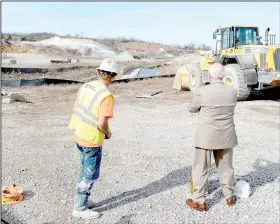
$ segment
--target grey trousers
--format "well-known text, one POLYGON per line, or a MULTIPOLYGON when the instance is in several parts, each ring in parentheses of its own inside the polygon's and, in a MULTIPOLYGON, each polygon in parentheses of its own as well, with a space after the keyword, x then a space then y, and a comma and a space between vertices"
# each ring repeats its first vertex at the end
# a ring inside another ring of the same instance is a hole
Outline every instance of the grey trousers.
POLYGON ((220 184, 225 198, 229 198, 235 194, 234 177, 234 171, 232 163, 233 157, 233 149, 209 150, 204 149, 196 148, 194 161, 192 166, 191 181, 191 189, 193 186, 192 200, 201 204, 205 202, 205 198, 207 194, 207 182, 209 175, 209 170, 211 166, 211 153, 213 152, 215 162, 219 179, 220 184))

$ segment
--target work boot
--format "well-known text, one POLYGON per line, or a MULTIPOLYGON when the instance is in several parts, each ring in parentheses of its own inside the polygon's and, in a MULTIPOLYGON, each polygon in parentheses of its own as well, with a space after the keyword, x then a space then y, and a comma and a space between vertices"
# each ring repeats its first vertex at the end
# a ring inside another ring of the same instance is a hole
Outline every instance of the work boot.
POLYGON ((231 196, 233 197, 230 197, 226 199, 227 205, 231 206, 235 204, 236 202, 236 196, 231 196))
POLYGON ((78 211, 74 210, 73 209, 72 216, 79 218, 90 219, 95 219, 100 217, 100 213, 99 212, 88 209, 82 211, 78 211))
POLYGON ((88 200, 88 208, 90 209, 94 207, 94 204, 92 200, 88 200))
POLYGON ((207 211, 207 208, 206 203, 200 204, 195 202, 191 199, 187 199, 186 202, 187 205, 192 209, 194 209, 200 211, 207 211))

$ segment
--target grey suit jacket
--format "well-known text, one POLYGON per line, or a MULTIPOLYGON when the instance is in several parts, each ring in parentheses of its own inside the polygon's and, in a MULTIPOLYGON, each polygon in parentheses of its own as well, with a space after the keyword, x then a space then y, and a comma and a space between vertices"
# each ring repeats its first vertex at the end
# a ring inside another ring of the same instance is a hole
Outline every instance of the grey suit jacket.
POLYGON ((232 87, 225 84, 221 81, 215 81, 215 82, 200 88, 195 92, 192 100, 189 106, 189 110, 192 114, 198 112, 198 119, 196 132, 195 139, 195 147, 207 149, 221 149, 232 148, 238 145, 234 122, 234 112, 237 101, 237 91, 232 87))

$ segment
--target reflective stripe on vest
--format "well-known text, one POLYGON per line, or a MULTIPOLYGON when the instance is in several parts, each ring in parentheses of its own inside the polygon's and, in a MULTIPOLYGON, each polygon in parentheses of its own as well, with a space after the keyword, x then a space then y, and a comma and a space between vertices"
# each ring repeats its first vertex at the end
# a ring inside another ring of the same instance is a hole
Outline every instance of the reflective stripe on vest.
POLYGON ((100 95, 109 90, 106 89, 108 88, 102 88, 96 92, 94 96, 91 100, 89 106, 87 108, 85 107, 81 104, 77 103, 75 106, 75 108, 79 108, 80 109, 87 115, 91 117, 94 121, 91 120, 91 119, 84 117, 82 113, 78 111, 75 111, 72 113, 79 117, 82 121, 90 125, 96 127, 94 128, 99 129, 97 125, 93 122, 96 121, 97 123, 97 116, 92 113, 92 109, 94 105, 94 104, 100 95))
POLYGON ((85 117, 78 111, 74 111, 73 114, 77 116, 84 122, 96 128, 97 130, 98 128, 97 124, 96 124, 91 120, 85 117))
POLYGON ((102 94, 107 91, 108 91, 107 88, 104 88, 100 89, 100 90, 96 92, 95 96, 91 99, 89 106, 87 108, 85 107, 81 104, 77 104, 74 106, 80 109, 86 114, 91 117, 95 120, 97 120, 97 117, 93 114, 91 110, 95 102, 101 94, 102 94))

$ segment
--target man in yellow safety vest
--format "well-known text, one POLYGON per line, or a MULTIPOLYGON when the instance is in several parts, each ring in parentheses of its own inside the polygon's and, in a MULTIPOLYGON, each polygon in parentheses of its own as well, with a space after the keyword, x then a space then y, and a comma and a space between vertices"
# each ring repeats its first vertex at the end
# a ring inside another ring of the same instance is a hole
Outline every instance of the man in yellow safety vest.
POLYGON ((90 191, 92 188, 94 183, 99 177, 102 154, 102 146, 105 139, 110 139, 112 134, 109 128, 108 119, 113 117, 114 98, 110 91, 107 88, 112 81, 120 72, 121 68, 121 64, 113 58, 107 58, 101 62, 100 66, 97 70, 98 80, 83 84, 78 93, 70 123, 68 128, 75 130, 75 134, 74 137, 76 145, 80 155, 82 167, 79 180, 77 185, 74 202, 74 209, 72 215, 75 217, 85 218, 89 219, 96 218, 100 216, 99 212, 90 209, 89 201, 90 191))

